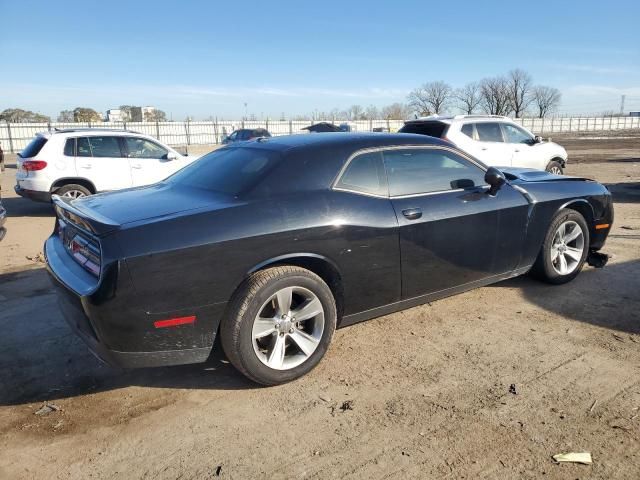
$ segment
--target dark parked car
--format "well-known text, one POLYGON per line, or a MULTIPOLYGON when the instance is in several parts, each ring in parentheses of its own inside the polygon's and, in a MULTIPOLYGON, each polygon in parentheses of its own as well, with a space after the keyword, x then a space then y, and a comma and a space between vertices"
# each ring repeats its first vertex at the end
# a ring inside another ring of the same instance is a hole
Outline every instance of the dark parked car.
POLYGON ((241 142, 263 137, 268 138, 272 136, 269 131, 263 128, 259 128, 255 129, 242 129, 236 130, 230 134, 230 135, 223 139, 222 143, 225 144, 233 143, 237 142, 241 142))
POLYGON ((2 203, 1 194, 0 195, 0 241, 4 238, 6 234, 6 230, 4 226, 6 219, 6 211, 2 203))
POLYGON ((269 385, 290 381, 310 371, 325 354, 335 329, 528 272, 555 285, 570 281, 580 272, 585 261, 602 267, 607 257, 596 252, 602 248, 614 218, 610 191, 594 181, 529 170, 500 170, 489 168, 444 141, 421 135, 372 133, 347 135, 329 133, 320 135, 295 135, 242 143, 216 150, 158 184, 74 200, 54 197, 57 220, 54 233, 45 243, 45 256, 67 320, 93 351, 110 363, 125 367, 171 365, 206 361, 218 334, 226 355, 239 370, 254 381, 269 385))

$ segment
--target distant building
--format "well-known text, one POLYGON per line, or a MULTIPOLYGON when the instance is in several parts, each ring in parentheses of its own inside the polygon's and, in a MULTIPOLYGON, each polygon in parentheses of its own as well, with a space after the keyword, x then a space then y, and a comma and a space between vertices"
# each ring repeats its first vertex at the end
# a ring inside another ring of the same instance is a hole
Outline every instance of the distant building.
POLYGON ((150 106, 146 106, 144 107, 132 107, 130 111, 131 121, 134 122, 143 122, 147 120, 148 116, 153 114, 157 108, 150 106))
POLYGON ((109 122, 119 122, 123 121, 122 111, 119 109, 111 109, 106 111, 106 120, 109 122))
POLYGON ((630 113, 629 111, 629 116, 634 117, 640 117, 640 111, 631 111, 630 113))

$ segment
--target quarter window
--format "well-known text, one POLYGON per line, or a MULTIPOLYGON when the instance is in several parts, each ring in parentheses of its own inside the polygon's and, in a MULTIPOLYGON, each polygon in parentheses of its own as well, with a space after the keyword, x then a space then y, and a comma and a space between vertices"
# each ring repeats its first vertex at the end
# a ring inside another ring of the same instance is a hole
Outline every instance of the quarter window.
POLYGON ((514 125, 508 124, 503 124, 502 127, 504 131, 506 138, 507 143, 524 143, 526 144, 531 142, 532 136, 527 132, 521 128, 514 125))
POLYGON ((159 159, 167 158, 168 151, 155 143, 145 139, 133 137, 124 137, 128 152, 129 158, 159 159))
POLYGON ((362 154, 352 159, 337 183, 336 187, 363 193, 379 195, 388 195, 382 155, 380 152, 371 152, 362 154))
POLYGON ((441 149, 400 149, 384 151, 384 163, 386 168, 391 196, 396 196, 420 194, 468 188, 484 185, 484 171, 464 158, 450 151, 441 149))
POLYGON ((472 139, 474 138, 473 129, 474 131, 473 124, 464 124, 461 129, 462 133, 472 139))
POLYGON ((502 132, 499 123, 491 122, 481 122, 475 124, 478 137, 479 141, 490 142, 503 142, 502 132))
POLYGON ((64 149, 64 155, 67 156, 71 157, 75 156, 75 147, 76 139, 74 138, 70 138, 66 140, 66 141, 64 149))

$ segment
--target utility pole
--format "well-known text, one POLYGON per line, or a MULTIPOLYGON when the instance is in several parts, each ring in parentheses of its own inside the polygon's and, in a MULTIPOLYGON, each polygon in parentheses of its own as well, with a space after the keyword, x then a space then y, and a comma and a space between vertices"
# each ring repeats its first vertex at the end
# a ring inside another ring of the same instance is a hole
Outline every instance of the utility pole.
POLYGON ((623 94, 621 97, 620 114, 620 115, 624 115, 624 109, 626 97, 627 96, 623 94))

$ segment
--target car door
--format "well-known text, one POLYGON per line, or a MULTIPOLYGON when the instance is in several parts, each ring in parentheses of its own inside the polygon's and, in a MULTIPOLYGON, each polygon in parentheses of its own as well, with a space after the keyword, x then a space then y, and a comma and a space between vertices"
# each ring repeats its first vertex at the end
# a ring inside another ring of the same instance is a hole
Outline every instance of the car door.
POLYGON ((546 163, 541 150, 537 148, 538 144, 534 142, 534 136, 519 126, 507 123, 501 124, 504 135, 505 141, 509 143, 513 148, 512 166, 517 167, 545 169, 546 163))
POLYGON ((132 183, 129 161, 123 153, 119 140, 117 136, 103 135, 101 136, 92 136, 78 137, 76 145, 76 169, 78 175, 91 181, 95 186, 98 192, 103 191, 116 190, 131 187, 132 183))
POLYGON ((487 165, 494 166, 511 166, 512 157, 514 148, 511 144, 505 143, 501 128, 499 122, 476 122, 475 126, 477 138, 477 147, 475 156, 487 165))
POLYGON ((142 186, 156 183, 166 178, 179 169, 180 160, 176 158, 169 159, 169 151, 157 143, 145 138, 132 136, 124 136, 123 141, 127 154, 131 170, 132 186, 142 186))
POLYGON ((384 150, 384 161, 389 183, 390 198, 398 220, 402 278, 402 298, 406 299, 449 289, 514 270, 518 264, 524 236, 528 204, 522 195, 507 184, 494 196, 488 195, 484 179, 485 171, 472 161, 445 147, 403 148, 384 150))

